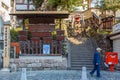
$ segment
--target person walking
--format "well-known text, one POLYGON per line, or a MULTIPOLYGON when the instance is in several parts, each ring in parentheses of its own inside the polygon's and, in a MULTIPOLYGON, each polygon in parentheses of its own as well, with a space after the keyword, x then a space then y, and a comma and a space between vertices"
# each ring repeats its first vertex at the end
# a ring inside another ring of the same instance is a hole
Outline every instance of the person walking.
POLYGON ((97 71, 97 77, 100 77, 100 53, 102 49, 98 47, 97 49, 96 47, 96 52, 94 54, 93 65, 94 63, 94 68, 90 73, 91 76, 93 76, 94 72, 97 71))

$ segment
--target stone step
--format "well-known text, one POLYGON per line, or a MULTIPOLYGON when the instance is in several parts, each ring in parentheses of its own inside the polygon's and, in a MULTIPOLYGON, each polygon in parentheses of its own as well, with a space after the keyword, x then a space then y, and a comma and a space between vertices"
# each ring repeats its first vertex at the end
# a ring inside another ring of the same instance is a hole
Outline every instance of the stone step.
POLYGON ((73 62, 70 64, 75 65, 93 65, 93 63, 91 62, 73 62))
POLYGON ((93 59, 93 57, 91 56, 84 56, 86 57, 80 56, 76 56, 78 57, 72 56, 71 59, 80 59, 84 60, 89 59, 93 59))
POLYGON ((95 53, 89 52, 82 52, 78 51, 80 52, 71 52, 71 55, 75 55, 74 54, 76 55, 78 54, 85 55, 93 55, 95 53))
POLYGON ((79 55, 85 56, 86 54, 86 56, 90 55, 93 56, 95 54, 91 53, 87 52, 88 53, 76 52, 75 53, 71 53, 71 55, 76 55, 74 56, 79 55))
POLYGON ((75 56, 71 56, 71 58, 77 58, 88 59, 86 58, 90 59, 88 58, 93 58, 93 56, 88 56, 90 55, 86 56, 82 56, 79 55, 75 56))
POLYGON ((71 54, 73 56, 91 56, 89 55, 93 56, 93 54, 85 53, 78 53, 80 52, 71 54))
POLYGON ((73 54, 75 55, 71 55, 71 57, 75 57, 78 58, 76 57, 85 58, 93 58, 93 55, 81 54, 73 54))
POLYGON ((71 61, 89 61, 87 62, 92 61, 93 61, 92 57, 91 59, 83 59, 79 58, 79 59, 74 58, 74 60, 72 57, 71 61))
POLYGON ((76 67, 77 68, 85 66, 86 67, 91 68, 95 67, 92 65, 73 65, 70 67, 76 67))
POLYGON ((85 66, 90 69, 94 68, 93 67, 93 60, 94 50, 93 52, 94 48, 91 42, 91 40, 88 40, 86 39, 84 40, 82 45, 78 45, 72 44, 70 47, 71 62, 71 69, 77 70, 78 69, 82 69, 83 66, 85 66))
POLYGON ((78 67, 79 66, 80 67, 85 66, 89 67, 93 67, 95 65, 91 64, 90 65, 88 64, 81 64, 83 65, 79 64, 70 65, 73 67, 74 66, 78 67))
MULTIPOLYGON (((71 67, 70 70, 82 70, 82 67, 71 67)), ((92 67, 87 67, 86 66, 87 70, 92 70, 94 68, 92 67)))
POLYGON ((93 62, 93 59, 85 59, 87 60, 79 59, 73 59, 70 61, 77 62, 93 62))
MULTIPOLYGON (((76 49, 72 50, 71 49, 71 53, 91 53, 92 51, 87 50, 83 50, 83 51, 79 49, 80 50, 74 50, 76 49)), ((92 52, 92 54, 93 54, 93 53, 92 52)))

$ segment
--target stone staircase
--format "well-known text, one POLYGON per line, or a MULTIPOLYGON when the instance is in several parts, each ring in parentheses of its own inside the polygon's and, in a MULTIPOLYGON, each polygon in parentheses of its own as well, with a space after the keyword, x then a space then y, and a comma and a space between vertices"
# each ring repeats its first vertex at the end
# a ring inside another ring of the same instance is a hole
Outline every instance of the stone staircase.
POLYGON ((93 42, 95 42, 92 38, 90 39, 91 38, 84 40, 82 44, 75 44, 71 42, 69 42, 70 44, 69 43, 70 47, 69 46, 70 50, 69 49, 70 56, 70 69, 77 70, 78 69, 82 69, 83 66, 86 66, 88 70, 89 69, 92 69, 93 67, 93 56, 96 46, 97 45, 93 42))

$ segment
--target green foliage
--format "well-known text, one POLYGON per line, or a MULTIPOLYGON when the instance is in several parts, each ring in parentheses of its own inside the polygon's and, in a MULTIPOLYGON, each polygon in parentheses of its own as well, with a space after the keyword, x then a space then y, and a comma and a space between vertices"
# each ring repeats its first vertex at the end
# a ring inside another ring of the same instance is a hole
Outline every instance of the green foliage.
POLYGON ((28 31, 27 36, 28 36, 28 40, 30 40, 32 37, 32 35, 30 31, 28 31))
POLYGON ((13 41, 17 42, 18 40, 18 30, 17 32, 14 28, 10 30, 11 42, 15 42, 13 41))
POLYGON ((107 11, 111 11, 109 10, 113 11, 114 17, 115 15, 114 20, 114 25, 116 23, 115 20, 116 15, 116 11, 120 9, 120 0, 100 0, 100 6, 99 7, 102 12, 107 11))
POLYGON ((107 35, 105 34, 110 34, 110 31, 102 30, 103 31, 99 31, 98 34, 107 35))
POLYGON ((29 24, 29 19, 25 19, 25 24, 29 24))
POLYGON ((50 8, 54 9, 55 8, 61 10, 66 10, 71 12, 72 11, 73 11, 75 6, 84 6, 83 3, 84 0, 48 0, 48 2, 47 6, 50 8))
POLYGON ((36 10, 37 9, 40 7, 41 7, 42 3, 45 1, 43 0, 32 0, 36 10))
MULTIPOLYGON (((51 9, 51 11, 56 10, 61 10, 59 11, 63 10, 62 11, 66 10, 72 12, 70 11, 74 11, 75 7, 80 6, 86 7, 85 6, 87 5, 83 4, 84 0, 47 0, 47 5, 45 5, 47 9, 45 9, 50 11, 51 9)), ((45 0, 33 0, 33 4, 34 4, 36 9, 40 8, 42 4, 44 1, 45 0)))
POLYGON ((56 31, 53 31, 52 34, 53 40, 57 39, 56 38, 56 31))
POLYGON ((68 45, 66 44, 65 40, 62 44, 62 55, 66 57, 68 56, 66 55, 68 55, 66 46, 68 45))
POLYGON ((22 30, 22 27, 21 26, 16 28, 13 30, 18 31, 22 30))
POLYGON ((120 0, 101 0, 100 3, 100 4, 99 8, 103 11, 108 10, 113 10, 111 11, 116 12, 119 8, 120 10, 120 0))

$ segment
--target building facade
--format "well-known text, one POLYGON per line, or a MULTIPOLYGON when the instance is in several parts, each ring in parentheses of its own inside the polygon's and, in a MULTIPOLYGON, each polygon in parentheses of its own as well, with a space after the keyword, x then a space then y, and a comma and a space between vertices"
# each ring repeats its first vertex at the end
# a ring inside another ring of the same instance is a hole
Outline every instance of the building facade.
POLYGON ((113 31, 111 32, 113 32, 110 36, 110 38, 113 42, 113 50, 114 52, 118 52, 119 58, 120 60, 120 48, 119 50, 120 46, 120 23, 117 24, 113 26, 113 31))
POLYGON ((8 54, 8 55, 6 55, 6 56, 8 56, 7 59, 8 59, 9 56, 9 50, 10 50, 10 47, 8 47, 9 45, 10 36, 8 35, 9 34, 9 28, 10 26, 7 25, 10 25, 10 16, 9 17, 10 9, 12 8, 10 7, 10 0, 0 0, 0 58, 2 62, 0 62, 1 67, 8 67, 8 64, 7 63, 9 63, 9 59, 8 62, 6 63, 6 64, 2 64, 5 63, 4 61, 6 61, 6 58, 4 58, 5 57, 5 54, 8 54), (7 36, 7 38, 5 43, 5 36, 7 36), (4 30, 7 29, 7 31, 4 30), (6 45, 8 45, 7 47, 6 45), (5 46, 6 46, 6 49, 5 46), (7 32, 5 33, 5 32, 7 32), (5 45, 5 44, 7 44, 5 45), (6 65, 6 66, 5 65, 6 65))

